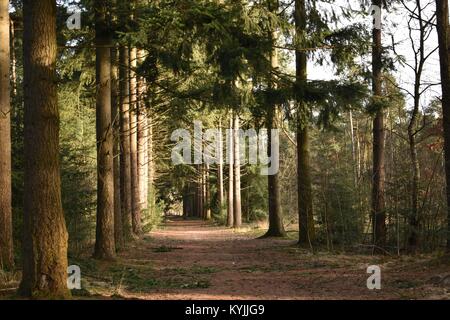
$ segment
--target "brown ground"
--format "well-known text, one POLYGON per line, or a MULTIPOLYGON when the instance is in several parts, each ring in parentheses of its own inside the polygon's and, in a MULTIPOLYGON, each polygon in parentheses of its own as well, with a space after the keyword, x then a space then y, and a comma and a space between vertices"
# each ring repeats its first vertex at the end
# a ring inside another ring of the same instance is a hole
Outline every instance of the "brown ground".
MULTIPOLYGON (((298 248, 293 240, 271 239, 255 239, 256 232, 235 232, 227 228, 214 226, 210 223, 199 220, 184 220, 177 218, 170 218, 161 229, 152 232, 142 240, 134 244, 132 249, 122 254, 112 270, 108 265, 109 272, 117 273, 112 280, 115 284, 114 291, 118 297, 145 299, 353 299, 414 299, 433 298, 446 299, 450 298, 450 265, 442 263, 438 259, 427 256, 409 257, 379 257, 368 255, 332 255, 328 253, 317 253, 313 255, 306 250, 298 248), (373 264, 379 265, 382 270, 382 290, 368 290, 366 286, 366 267, 373 264)), ((101 294, 105 294, 105 290, 97 290, 101 294)))
POLYGON ((159 229, 152 232, 121 253, 116 262, 100 262, 89 258, 78 260, 71 259, 71 264, 77 264, 81 266, 83 290, 76 294, 81 299, 108 299, 112 298, 145 299, 332 299, 450 299, 450 264, 432 256, 401 257, 348 254, 333 254, 322 252, 312 254, 307 250, 298 248, 292 239, 254 239, 264 231, 258 230, 242 230, 238 232, 199 220, 183 220, 179 218, 171 218, 159 229), (382 272, 382 290, 370 290, 366 288, 367 265, 380 265, 382 272))

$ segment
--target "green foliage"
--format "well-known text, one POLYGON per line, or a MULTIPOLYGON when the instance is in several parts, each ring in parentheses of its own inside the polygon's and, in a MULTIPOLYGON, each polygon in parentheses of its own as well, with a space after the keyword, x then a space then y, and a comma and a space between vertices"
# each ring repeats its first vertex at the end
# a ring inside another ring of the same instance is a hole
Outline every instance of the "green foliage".
POLYGON ((247 167, 241 180, 243 188, 242 192, 243 206, 243 217, 247 222, 260 221, 266 218, 268 214, 268 204, 267 200, 268 196, 268 192, 267 177, 260 175, 260 167, 258 166, 251 165, 247 167))
POLYGON ((155 195, 154 190, 149 190, 149 208, 142 212, 143 232, 149 232, 159 226, 163 220, 163 216, 165 212, 166 206, 164 202, 160 201, 156 202, 156 198, 155 195))
POLYGON ((94 235, 96 207, 96 185, 97 181, 96 170, 95 111, 94 102, 86 91, 75 83, 69 83, 61 87, 59 94, 59 101, 61 120, 61 129, 60 133, 62 194, 63 204, 70 241, 70 250, 77 252, 82 251, 86 246, 90 245, 94 235))

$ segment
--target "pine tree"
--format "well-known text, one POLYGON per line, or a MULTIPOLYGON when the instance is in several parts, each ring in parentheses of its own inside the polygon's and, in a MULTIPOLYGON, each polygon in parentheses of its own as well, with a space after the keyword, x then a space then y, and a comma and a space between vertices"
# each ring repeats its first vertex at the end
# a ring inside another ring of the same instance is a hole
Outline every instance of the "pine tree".
POLYGON ((111 259, 115 257, 114 224, 114 207, 113 144, 113 127, 111 119, 111 51, 112 43, 107 19, 108 1, 104 0, 97 0, 94 4, 96 21, 96 84, 97 88, 96 109, 97 147, 97 171, 98 175, 97 186, 97 214, 96 239, 94 256, 99 259, 111 259))
POLYGON ((123 214, 122 209, 121 192, 120 162, 120 119, 119 90, 118 51, 116 46, 111 51, 111 101, 112 109, 111 118, 113 129, 113 165, 114 187, 114 235, 116 250, 121 249, 124 245, 123 214))
POLYGON ((2 39, 0 45, 0 269, 10 270, 14 268, 13 246, 12 219, 11 161, 11 113, 10 90, 10 31, 9 4, 9 0, 0 0, 0 39, 2 39))
MULTIPOLYGON (((375 246, 380 247, 385 246, 386 240, 386 231, 385 192, 385 139, 384 116, 384 110, 379 107, 373 120, 373 163, 372 186, 372 216, 373 242, 375 246)), ((374 102, 378 100, 382 97, 382 54, 381 29, 373 28, 372 67, 372 89, 374 102)), ((382 0, 373 0, 372 4, 379 7, 381 12, 382 0)))
MULTIPOLYGON (((314 237, 313 203, 310 162, 309 137, 309 114, 303 97, 297 96, 296 134, 297 138, 297 177, 298 199, 299 225, 299 244, 310 244, 314 237)), ((296 88, 301 92, 305 92, 305 88, 307 84, 307 55, 305 51, 300 50, 301 45, 305 42, 306 24, 306 9, 304 0, 296 0, 295 5, 294 18, 296 30, 296 75, 296 88)))
POLYGON ((241 171, 240 162, 240 150, 239 127, 240 129, 239 120, 239 114, 236 113, 234 116, 233 127, 233 146, 234 154, 233 161, 234 159, 233 166, 233 225, 234 228, 240 228, 242 223, 241 202, 241 176, 240 169, 241 171))
POLYGON ((26 296, 41 297, 63 298, 69 296, 67 288, 67 243, 68 239, 62 207, 61 196, 61 186, 59 156, 59 115, 57 103, 56 66, 57 49, 56 40, 56 0, 23 0, 24 29, 23 42, 24 66, 24 97, 25 121, 24 125, 25 175, 24 192, 25 196, 24 211, 23 270, 19 293, 26 296))
POLYGON ((232 129, 233 127, 233 114, 234 113, 230 112, 229 121, 229 130, 227 146, 227 157, 229 165, 228 166, 228 181, 227 204, 227 226, 232 227, 234 223, 234 215, 233 211, 234 205, 233 207, 234 201, 234 168, 233 170, 234 157, 233 144, 234 146, 232 129))
POLYGON ((130 109, 130 151, 131 185, 132 220, 133 233, 138 237, 142 232, 141 219, 139 186, 138 165, 138 126, 137 81, 136 68, 137 70, 137 48, 131 47, 129 53, 129 62, 130 70, 129 68, 130 109))
MULTIPOLYGON (((268 189, 269 227, 266 236, 279 237, 287 236, 283 225, 279 177, 279 172, 268 175, 268 189)), ((277 103, 271 103, 268 107, 267 116, 268 144, 268 156, 270 157, 272 153, 272 149, 275 145, 272 139, 271 129, 278 129, 277 118, 279 112, 277 103)), ((275 70, 279 67, 278 54, 276 47, 277 41, 277 30, 272 30, 268 32, 269 34, 269 41, 272 46, 272 50, 270 54, 271 70, 275 70)), ((269 1, 268 10, 273 13, 276 13, 278 6, 278 1, 269 1)), ((268 77, 268 85, 270 90, 276 89, 276 84, 273 78, 272 71, 268 77)), ((277 149, 275 152, 279 152, 277 149)))
POLYGON ((223 213, 223 208, 225 204, 224 193, 224 169, 223 148, 223 139, 222 124, 220 119, 219 121, 219 131, 218 136, 219 134, 218 149, 219 147, 218 154, 217 176, 218 190, 218 201, 220 213, 221 216, 223 213))
MULTIPOLYGON (((145 79, 141 76, 139 76, 137 90, 138 91, 137 98, 137 143, 138 165, 138 182, 140 209, 141 215, 148 210, 148 174, 149 170, 148 165, 148 122, 147 109, 145 101, 146 88, 145 79)), ((144 50, 138 50, 137 57, 139 65, 144 61, 144 50)))

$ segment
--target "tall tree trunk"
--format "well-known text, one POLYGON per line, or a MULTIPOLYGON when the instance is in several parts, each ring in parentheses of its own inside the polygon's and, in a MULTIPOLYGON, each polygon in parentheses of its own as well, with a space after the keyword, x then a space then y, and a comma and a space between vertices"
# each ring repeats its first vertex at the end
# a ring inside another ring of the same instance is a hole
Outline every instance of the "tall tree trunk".
POLYGON ((153 136, 153 126, 151 118, 151 113, 147 111, 147 116, 148 128, 147 137, 148 144, 147 146, 148 150, 147 154, 148 158, 148 183, 149 205, 149 214, 152 215, 154 214, 156 198, 154 187, 155 168, 154 159, 153 136))
POLYGON ((12 87, 12 95, 11 99, 12 103, 11 113, 11 117, 17 118, 17 109, 19 108, 14 108, 15 103, 17 98, 17 69, 16 46, 16 26, 14 20, 10 17, 10 43, 11 75, 11 80, 10 84, 12 87))
POLYGON ((111 94, 112 112, 113 134, 113 164, 114 186, 114 234, 116 249, 118 250, 124 246, 123 213, 121 209, 121 195, 120 188, 121 190, 120 167, 120 122, 119 91, 118 59, 117 48, 114 48, 111 52, 112 59, 111 72, 111 87, 112 85, 111 94))
POLYGON ((228 168, 228 178, 227 209, 227 226, 232 227, 234 223, 234 215, 233 211, 234 201, 233 196, 234 198, 234 171, 233 167, 234 163, 234 154, 233 131, 233 114, 234 113, 230 112, 229 125, 227 146, 228 162, 229 163, 228 168))
POLYGON ((57 45, 56 40, 56 0, 23 0, 24 31, 23 41, 24 67, 24 151, 25 155, 24 186, 24 209, 23 270, 19 293, 26 296, 59 298, 71 295, 67 288, 67 250, 68 238, 62 206, 59 154, 59 115, 57 99, 56 68, 57 45))
POLYGON ((351 141, 352 163, 354 176, 354 186, 356 190, 358 183, 358 173, 356 155, 356 150, 355 135, 354 131, 355 131, 352 111, 350 109, 349 114, 350 133, 351 141))
MULTIPOLYGON (((269 206, 269 226, 268 230, 265 235, 271 237, 282 237, 286 236, 286 234, 283 223, 282 215, 280 190, 279 177, 279 173, 274 174, 268 174, 268 184, 269 206)), ((268 128, 268 157, 272 154, 273 143, 270 129, 277 129, 274 112, 276 114, 275 109, 273 113, 269 111, 268 128)))
POLYGON ((12 208, 11 173, 11 114, 10 91, 10 43, 9 39, 10 33, 9 10, 8 12, 9 0, 0 0, 0 95, 0 269, 11 270, 14 266, 13 247, 12 224, 12 208))
POLYGON ((202 208, 201 213, 201 218, 204 219, 205 219, 206 215, 206 196, 204 169, 204 164, 201 164, 200 167, 200 180, 201 204, 202 208))
POLYGON ((206 219, 209 220, 211 219, 211 204, 210 206, 211 198, 210 200, 211 194, 210 190, 209 177, 210 173, 209 172, 209 166, 210 165, 206 164, 205 177, 206 199, 206 219))
POLYGON ((240 150, 239 127, 239 116, 236 112, 234 119, 233 134, 234 156, 234 176, 233 180, 234 184, 233 189, 234 194, 233 197, 233 227, 237 228, 241 227, 242 222, 241 205, 241 188, 240 165, 240 150))
POLYGON ((410 253, 414 253, 416 251, 418 243, 418 228, 419 218, 418 214, 419 206, 419 196, 420 166, 418 158, 415 134, 419 101, 416 99, 415 106, 416 104, 418 109, 414 108, 411 120, 408 129, 409 147, 412 173, 411 208, 411 212, 409 218, 409 224, 410 230, 408 240, 408 249, 410 253))
POLYGON ((439 46, 440 64, 441 75, 442 95, 443 118, 444 134, 445 167, 446 175, 446 182, 447 190, 446 188, 447 206, 447 220, 448 224, 447 233, 447 252, 450 252, 450 41, 449 18, 448 13, 449 11, 448 0, 436 0, 436 8, 437 26, 439 46))
POLYGON ((219 147, 218 154, 218 165, 217 169, 218 187, 218 192, 219 208, 221 216, 223 214, 224 202, 224 188, 223 181, 224 177, 223 172, 223 143, 222 124, 220 120, 219 123, 219 138, 218 147, 219 147))
POLYGON ((133 233, 138 236, 142 233, 141 222, 140 205, 138 171, 137 142, 137 80, 135 71, 137 66, 137 48, 131 48, 130 51, 130 123, 130 136, 131 170, 131 184, 132 218, 133 233))
POLYGON ((17 62, 16 60, 15 43, 15 27, 14 22, 11 18, 10 25, 10 42, 11 62, 11 79, 13 98, 17 96, 17 70, 16 66, 17 62))
POLYGON ((359 182, 361 175, 361 157, 362 159, 361 152, 361 147, 359 129, 359 125, 358 121, 355 121, 355 127, 356 135, 355 133, 356 149, 356 171, 357 181, 359 182))
POLYGON ((203 200, 203 186, 202 179, 203 181, 202 165, 200 164, 198 165, 197 166, 197 185, 198 209, 197 214, 196 212, 197 217, 202 218, 203 216, 204 205, 203 200))
MULTIPOLYGON (((373 237, 373 242, 377 247, 381 247, 385 246, 386 240, 386 228, 385 197, 385 141, 384 118, 384 111, 381 109, 376 112, 373 122, 373 163, 372 186, 372 215, 373 237)), ((382 55, 381 30, 373 28, 372 73, 373 71, 372 89, 375 100, 382 96, 382 55)), ((381 10, 382 0, 373 0, 371 4, 378 6, 381 10)))
MULTIPOLYGON (((282 237, 286 235, 283 223, 280 197, 279 172, 275 174, 269 174, 268 177, 269 226, 265 236, 276 237, 282 237)), ((268 105, 267 120, 268 144, 268 156, 271 156, 274 142, 272 139, 271 130, 277 128, 277 110, 278 106, 275 104, 268 105)), ((275 47, 277 40, 276 31, 269 33, 269 37, 272 44, 272 50, 270 58, 272 70, 278 69, 278 55, 275 47)), ((276 84, 274 81, 271 72, 268 77, 269 88, 273 90, 276 89, 276 84)), ((269 9, 271 12, 276 13, 277 1, 271 1, 269 9)))
POLYGON ((114 224, 114 204, 113 145, 113 130, 111 118, 111 38, 107 20, 108 0, 96 0, 94 4, 95 8, 96 28, 96 85, 97 89, 96 106, 97 150, 97 214, 96 237, 94 257, 100 259, 111 259, 115 257, 114 224))
POLYGON ((207 205, 208 207, 207 196, 206 177, 206 168, 205 164, 202 164, 201 167, 201 179, 202 195, 203 203, 202 218, 205 219, 206 219, 207 213, 207 205))
MULTIPOLYGON (((310 163, 309 140, 309 119, 307 107, 303 101, 303 97, 297 97, 297 130, 296 134, 297 138, 297 175, 299 226, 299 244, 311 244, 315 234, 314 229, 312 189, 310 163)), ((294 17, 296 28, 297 45, 296 56, 296 83, 297 89, 301 92, 307 83, 307 54, 303 51, 299 50, 306 32, 306 9, 304 0, 296 0, 294 17)))
MULTIPOLYGON (((140 210, 142 216, 148 209, 148 122, 147 111, 145 103, 145 99, 146 87, 145 80, 141 75, 138 80, 138 98, 137 104, 138 108, 137 135, 138 170, 139 194, 140 210)), ((144 59, 144 50, 138 50, 137 58, 139 63, 142 63, 144 59)))
POLYGON ((197 166, 198 170, 197 183, 197 192, 199 209, 198 212, 198 217, 202 218, 203 216, 203 194, 202 175, 202 167, 203 166, 199 165, 197 166))
POLYGON ((144 140, 145 142, 143 146, 142 147, 144 155, 143 160, 144 161, 143 165, 144 169, 143 178, 144 180, 143 191, 145 206, 146 211, 147 209, 147 214, 151 213, 150 212, 149 183, 149 176, 150 172, 149 165, 149 143, 148 139, 149 135, 149 124, 147 110, 145 113, 145 118, 143 121, 143 126, 144 126, 143 130, 143 134, 145 138, 144 140))
POLYGON ((194 177, 194 181, 190 184, 192 188, 193 192, 193 210, 192 215, 194 218, 197 214, 199 206, 198 203, 198 196, 197 192, 198 190, 196 177, 194 177))
POLYGON ((121 203, 124 235, 125 239, 130 239, 132 235, 132 213, 131 190, 131 176, 130 131, 130 119, 129 74, 128 70, 129 64, 129 51, 127 47, 121 46, 119 53, 119 79, 120 102, 120 144, 121 150, 120 155, 121 203))

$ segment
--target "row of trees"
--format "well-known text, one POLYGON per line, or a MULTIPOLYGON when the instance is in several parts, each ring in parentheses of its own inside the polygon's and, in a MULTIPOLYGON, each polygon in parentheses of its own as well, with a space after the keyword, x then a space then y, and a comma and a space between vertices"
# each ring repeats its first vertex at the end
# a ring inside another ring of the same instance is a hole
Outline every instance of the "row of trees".
MULTIPOLYGON (((174 202, 174 196, 182 199, 185 214, 211 218, 212 203, 218 203, 218 216, 225 215, 228 226, 240 227, 244 212, 249 217, 251 198, 266 200, 269 225, 266 236, 286 236, 286 230, 282 210, 293 205, 285 202, 286 171, 266 177, 256 177, 252 167, 239 163, 238 128, 255 124, 261 128, 285 130, 286 140, 280 146, 295 145, 296 179, 288 185, 297 187, 296 204, 299 244, 312 246, 320 235, 314 197, 318 185, 327 185, 328 181, 316 185, 311 141, 317 142, 325 135, 312 129, 313 120, 328 126, 332 118, 368 101, 373 113, 372 136, 372 161, 370 179, 371 185, 371 222, 373 247, 383 251, 387 241, 386 174, 386 98, 390 87, 385 49, 382 45, 381 30, 374 28, 371 42, 358 24, 335 30, 330 27, 340 17, 323 15, 313 2, 297 0, 292 5, 272 0, 251 3, 212 1, 184 1, 178 5, 163 1, 151 4, 144 1, 80 1, 86 11, 96 13, 89 18, 91 29, 68 35, 58 33, 61 14, 54 0, 24 0, 23 4, 11 2, 23 18, 23 163, 22 280, 19 291, 24 295, 66 297, 68 234, 63 209, 60 150, 60 118, 58 102, 58 83, 70 67, 57 67, 59 61, 75 61, 74 57, 84 56, 82 49, 95 49, 95 79, 93 88, 96 114, 96 219, 94 257, 108 260, 114 258, 118 249, 143 232, 143 215, 152 207, 150 197, 155 182, 160 201, 174 202), (218 121, 221 128, 227 120, 234 129, 233 152, 226 156, 235 159, 226 171, 222 160, 215 169, 205 165, 175 167, 168 163, 170 131, 203 114, 210 123, 218 121), (327 50, 333 64, 348 78, 328 81, 312 81, 308 79, 308 61, 313 58, 326 59, 322 50, 327 50), (370 77, 356 67, 356 58, 367 51, 372 53, 370 77), (285 71, 289 53, 295 57, 295 71, 292 75, 285 71), (257 192, 263 183, 267 191, 259 198, 257 192), (366 95, 367 83, 372 83, 372 94, 366 95)), ((11 93, 17 86, 12 66, 20 65, 12 58, 9 1, 1 0, 0 4, 0 108, 0 263, 5 270, 14 268, 11 142, 11 93)), ((436 0, 436 13, 441 71, 446 184, 450 186, 449 51, 448 1, 436 0)), ((419 219, 417 187, 418 175, 415 139, 417 135, 418 101, 414 100, 408 131, 413 176, 408 241, 410 248, 417 246, 419 219)), ((424 42, 432 23, 421 15, 420 1, 412 1, 417 5, 410 15, 420 23, 424 42)), ((357 157, 359 138, 354 136, 353 120, 359 120, 350 113, 352 152, 357 187, 359 173, 357 157)), ((426 55, 424 46, 414 50, 417 58, 415 98, 420 92, 420 74, 426 55)), ((71 80, 82 81, 82 71, 71 72, 71 80)), ((321 219, 328 236, 333 229, 326 219, 321 219)), ((447 211, 450 218, 450 193, 447 188, 447 211)), ((372 4, 381 8, 382 0, 373 0, 372 4)))
POLYGON ((129 4, 119 4, 111 10, 111 2, 103 0, 94 2, 95 18, 96 77, 97 161, 97 212, 95 252, 94 257, 101 259, 111 259, 115 257, 116 251, 132 238, 140 236, 143 232, 142 217, 149 208, 149 145, 149 126, 146 101, 146 80, 137 74, 137 65, 142 63, 145 56, 145 50, 124 44, 119 46, 113 42, 114 31, 112 25, 115 15, 122 26, 136 20, 133 1, 129 4))
MULTIPOLYGON (((57 7, 55 1, 23 1, 23 7, 15 7, 23 10, 23 42, 24 142, 24 207, 22 253, 22 279, 19 292, 27 296, 42 296, 65 297, 69 294, 66 286, 68 235, 62 205, 61 192, 59 136, 60 130, 57 90, 56 68, 57 58, 57 7)), ((112 40, 113 32, 111 28, 111 3, 107 1, 95 1, 96 92, 97 164, 97 218, 94 257, 100 259, 113 259, 118 248, 124 247, 125 242, 142 234, 141 214, 148 209, 148 143, 149 127, 146 114, 145 97, 146 92, 144 79, 136 75, 136 65, 143 53, 135 48, 124 46, 117 47, 112 40), (119 57, 115 60, 111 59, 118 51, 119 57)), ((10 80, 10 61, 9 40, 10 31, 9 12, 9 1, 1 1, 2 39, 2 141, 2 162, 1 261, 2 268, 9 270, 14 268, 11 195, 10 80)), ((132 15, 123 15, 124 24, 133 19, 132 15)))

